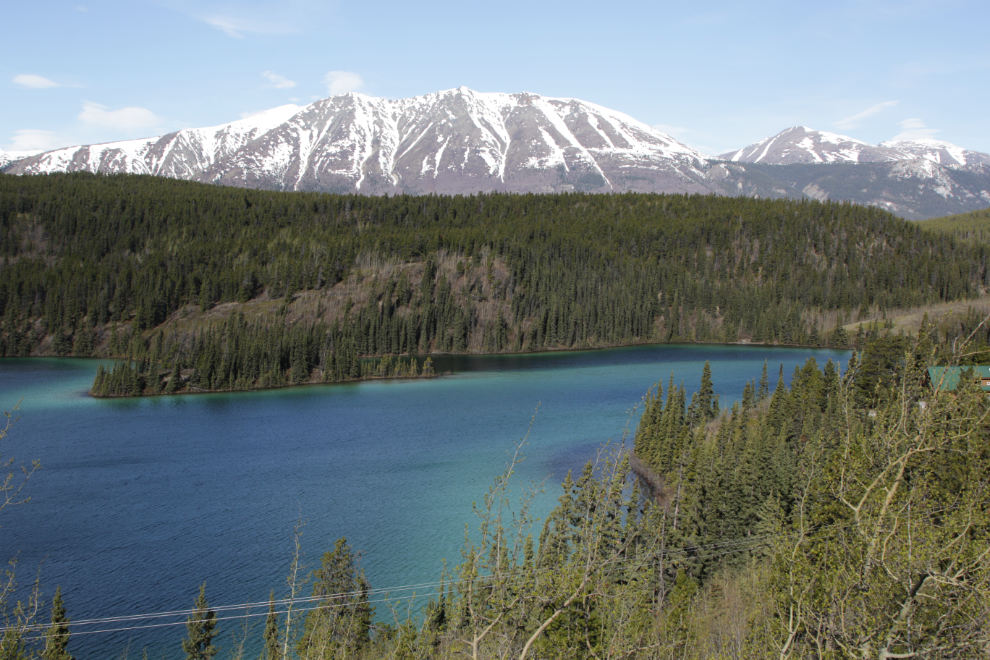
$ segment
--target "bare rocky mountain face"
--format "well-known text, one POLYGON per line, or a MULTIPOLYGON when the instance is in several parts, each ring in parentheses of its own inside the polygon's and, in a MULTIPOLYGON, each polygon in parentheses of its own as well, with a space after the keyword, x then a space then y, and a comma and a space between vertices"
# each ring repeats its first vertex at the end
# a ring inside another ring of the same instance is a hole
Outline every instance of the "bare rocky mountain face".
POLYGON ((492 191, 527 192, 668 192, 847 200, 880 206, 905 217, 918 219, 990 206, 990 156, 934 141, 885 143, 875 147, 847 137, 797 127, 719 158, 709 157, 624 114, 575 99, 548 98, 529 93, 507 94, 481 93, 461 88, 407 99, 389 100, 353 93, 327 98, 303 107, 288 105, 217 127, 184 130, 153 138, 60 149, 39 154, 0 154, 0 170, 14 175, 72 171, 148 174, 241 187, 371 194, 467 194, 492 191))

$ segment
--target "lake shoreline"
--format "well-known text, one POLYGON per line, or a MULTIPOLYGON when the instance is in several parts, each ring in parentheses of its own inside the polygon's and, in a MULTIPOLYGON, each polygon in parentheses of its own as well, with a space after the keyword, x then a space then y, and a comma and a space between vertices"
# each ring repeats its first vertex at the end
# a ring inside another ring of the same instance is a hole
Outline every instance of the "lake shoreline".
MULTIPOLYGON (((847 347, 836 347, 808 344, 789 344, 758 342, 744 340, 733 342, 680 341, 676 342, 636 342, 597 346, 566 348, 546 348, 541 350, 491 353, 479 352, 450 353, 436 352, 425 354, 401 354, 388 357, 403 358, 466 357, 506 357, 575 352, 581 353, 614 349, 659 346, 728 346, 766 348, 802 348, 820 350, 852 350, 847 347)), ((392 380, 417 380, 425 378, 437 378, 453 374, 449 371, 443 373, 434 373, 418 375, 376 376, 365 376, 343 380, 327 381, 309 381, 240 389, 207 389, 186 387, 173 393, 159 392, 143 393, 138 395, 118 394, 96 394, 91 389, 86 392, 87 396, 97 399, 118 399, 147 398, 161 396, 192 395, 266 391, 298 387, 359 383, 367 381, 392 380)), ((126 361, 131 359, 126 357, 67 356, 63 355, 33 354, 16 358, 0 358, 5 359, 46 358, 65 358, 104 361, 126 361)), ((368 360, 379 359, 387 356, 371 356, 360 359, 368 360)))

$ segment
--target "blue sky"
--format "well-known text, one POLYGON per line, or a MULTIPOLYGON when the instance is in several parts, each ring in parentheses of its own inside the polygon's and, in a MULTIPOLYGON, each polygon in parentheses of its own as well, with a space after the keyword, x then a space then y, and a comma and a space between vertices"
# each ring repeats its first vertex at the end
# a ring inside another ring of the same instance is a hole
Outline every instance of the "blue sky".
POLYGON ((712 155, 740 147, 799 123, 874 143, 902 136, 932 137, 990 153, 987 122, 990 93, 990 49, 986 48, 990 6, 985 0, 796 2, 792 1, 719 2, 508 0, 498 3, 471 0, 426 2, 381 0, 346 1, 80 0, 5 3, 0 34, 5 51, 0 65, 0 149, 51 148, 157 135, 182 128, 217 125, 285 103, 305 104, 333 93, 356 91, 387 98, 403 98, 464 85, 483 92, 529 92, 587 100, 628 114, 712 155))

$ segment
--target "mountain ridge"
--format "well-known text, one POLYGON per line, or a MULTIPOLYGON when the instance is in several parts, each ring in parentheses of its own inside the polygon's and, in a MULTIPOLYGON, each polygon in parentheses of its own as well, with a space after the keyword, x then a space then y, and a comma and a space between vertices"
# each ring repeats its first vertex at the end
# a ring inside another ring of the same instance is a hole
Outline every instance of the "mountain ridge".
POLYGON ((159 137, 55 150, 10 163, 5 170, 19 175, 65 171, 118 172, 162 175, 205 182, 289 190, 318 190, 370 192, 460 192, 490 190, 554 192, 571 189, 628 190, 637 186, 629 181, 654 179, 687 192, 703 192, 702 171, 707 156, 624 114, 575 99, 545 97, 525 92, 515 94, 481 93, 462 88, 394 101, 353 93, 323 99, 303 107, 283 106, 262 114, 260 123, 251 117, 211 128, 182 130, 159 137), (613 178, 625 181, 616 187, 613 178))
POLYGON ((848 136, 812 129, 806 126, 794 126, 742 148, 720 154, 719 159, 733 162, 779 164, 849 162, 891 162, 913 160, 928 160, 937 164, 958 169, 974 169, 990 165, 990 154, 965 149, 949 142, 927 138, 921 138, 886 141, 873 145, 848 136))
POLYGON ((399 100, 381 99, 354 92, 318 100, 305 106, 285 105, 217 126, 185 129, 160 136, 94 145, 82 145, 33 154, 0 154, 0 171, 12 174, 72 172, 147 174, 245 188, 371 194, 431 194, 609 192, 688 193, 843 200, 882 207, 912 220, 971 211, 990 205, 990 156, 938 140, 888 141, 875 146, 849 137, 797 126, 720 157, 709 156, 626 114, 578 99, 542 96, 531 92, 486 93, 462 87, 399 100))

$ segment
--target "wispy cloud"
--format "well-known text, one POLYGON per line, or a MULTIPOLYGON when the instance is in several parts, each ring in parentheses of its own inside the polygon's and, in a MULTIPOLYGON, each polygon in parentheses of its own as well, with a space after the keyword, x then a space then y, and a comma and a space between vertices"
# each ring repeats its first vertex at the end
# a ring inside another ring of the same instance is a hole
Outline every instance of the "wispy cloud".
POLYGON ((33 89, 41 89, 59 87, 59 83, 35 74, 18 74, 11 81, 20 86, 33 89))
POLYGON ((886 109, 897 105, 898 101, 894 100, 892 101, 886 101, 878 103, 858 113, 835 122, 831 125, 840 130, 847 130, 858 127, 862 125, 862 121, 881 112, 886 109))
POLYGON ((275 22, 257 20, 247 17, 224 14, 196 16, 196 18, 220 30, 232 38, 243 39, 246 33, 261 34, 281 34, 291 31, 275 22))
POLYGON ((214 0, 154 0, 159 4, 169 7, 219 30, 231 38, 242 39, 252 35, 282 35, 302 32, 315 24, 321 24, 320 19, 327 9, 319 0, 226 0, 221 2, 214 0))
POLYGON ((656 124, 651 127, 661 132, 674 137, 683 137, 685 133, 690 133, 690 129, 684 127, 662 124, 656 124))
POLYGON ((21 129, 14 132, 10 145, 12 151, 27 151, 40 150, 45 151, 57 148, 62 145, 57 141, 56 134, 52 131, 36 129, 21 129))
POLYGON ((891 140, 896 141, 909 140, 930 139, 935 139, 935 135, 941 131, 941 129, 929 128, 921 118, 909 118, 899 122, 902 131, 891 140))
POLYGON ((161 119, 148 109, 137 107, 129 107, 113 110, 99 104, 91 102, 85 102, 82 111, 78 117, 82 122, 102 127, 130 131, 152 128, 161 124, 161 119))
MULTIPOLYGON (((704 154, 712 155, 722 152, 711 146, 699 144, 695 141, 699 136, 696 134, 689 137, 687 134, 693 132, 688 128, 679 126, 663 124, 655 124, 651 127, 672 137, 681 143, 704 154)), ((704 135, 700 137, 704 140, 704 135)))
POLYGON ((265 71, 260 75, 270 82, 265 87, 280 89, 287 89, 295 87, 297 83, 294 81, 290 80, 279 74, 269 71, 265 71))
POLYGON ((360 90, 364 85, 362 78, 357 73, 342 71, 330 71, 324 77, 323 82, 327 87, 328 93, 332 96, 360 90))
POLYGON ((338 2, 323 0, 146 0, 179 13, 193 20, 207 25, 230 38, 241 40, 259 36, 276 37, 323 31, 334 24, 334 16, 337 11, 338 2))

